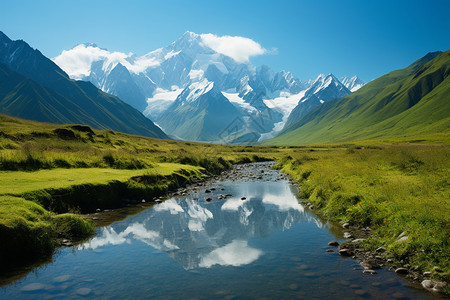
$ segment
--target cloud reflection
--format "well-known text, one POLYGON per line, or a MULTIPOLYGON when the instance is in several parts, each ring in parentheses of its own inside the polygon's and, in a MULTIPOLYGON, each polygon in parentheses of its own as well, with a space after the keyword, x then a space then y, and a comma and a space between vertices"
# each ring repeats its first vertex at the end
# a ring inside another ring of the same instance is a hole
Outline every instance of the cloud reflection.
MULTIPOLYGON (((236 196, 223 201, 216 198, 210 202, 202 200, 194 200, 190 198, 176 198, 168 200, 138 214, 99 230, 98 235, 78 248, 81 249, 95 249, 108 246, 129 243, 131 248, 134 241, 140 241, 156 249, 166 252, 186 269, 202 267, 208 268, 214 265, 235 266, 240 266, 254 262, 263 254, 262 250, 253 248, 248 246, 248 240, 255 237, 266 237, 274 231, 287 230, 302 220, 315 221, 311 216, 304 212, 289 184, 283 180, 272 182, 242 182, 232 183, 226 187, 226 192, 236 196), (246 201, 240 198, 246 196, 246 201)), ((213 192, 207 197, 216 197, 213 192)))
POLYGON ((261 250, 249 247, 247 241, 239 240, 235 240, 232 242, 222 247, 218 248, 207 254, 202 257, 199 264, 199 267, 209 268, 214 265, 231 266, 239 266, 249 264, 253 262, 259 258, 263 253, 261 250))

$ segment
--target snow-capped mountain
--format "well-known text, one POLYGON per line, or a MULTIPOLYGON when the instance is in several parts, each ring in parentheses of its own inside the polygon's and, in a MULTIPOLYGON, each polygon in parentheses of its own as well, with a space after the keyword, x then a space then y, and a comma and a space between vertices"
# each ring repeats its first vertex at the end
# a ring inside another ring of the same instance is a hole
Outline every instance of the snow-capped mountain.
POLYGON ((340 78, 341 83, 351 91, 351 92, 355 92, 356 91, 366 84, 364 81, 357 76, 356 75, 350 78, 346 76, 340 78))
POLYGON ((311 111, 316 107, 322 104, 327 101, 337 99, 343 98, 352 92, 338 80, 332 73, 327 75, 321 74, 314 82, 304 93, 297 105, 291 112, 287 121, 285 125, 285 129, 291 125, 311 111))
MULTIPOLYGON (((230 53, 214 44, 215 35, 186 32, 177 40, 166 47, 158 49, 142 56, 109 51, 92 44, 82 44, 62 53, 53 60, 73 78, 87 80, 108 93, 116 95, 131 105, 143 111, 145 115, 155 121, 167 134, 175 136, 181 139, 218 142, 253 142, 272 137, 284 127, 289 115, 312 83, 300 81, 289 72, 284 71, 276 72, 266 66, 255 67, 245 56, 230 53), (211 103, 218 105, 220 109, 214 108, 211 103)), ((241 37, 220 37, 229 39, 237 38, 255 42, 241 37)), ((339 94, 323 98, 336 98, 339 94)), ((255 51, 264 51, 258 48, 258 43, 255 51)))

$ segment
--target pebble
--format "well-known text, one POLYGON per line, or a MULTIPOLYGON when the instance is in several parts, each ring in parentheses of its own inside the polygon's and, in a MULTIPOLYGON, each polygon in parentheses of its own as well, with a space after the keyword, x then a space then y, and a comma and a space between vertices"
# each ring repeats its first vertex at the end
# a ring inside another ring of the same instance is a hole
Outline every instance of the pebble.
POLYGON ((365 241, 365 239, 359 238, 360 239, 356 239, 351 242, 355 243, 359 243, 365 241))
POLYGON ((246 197, 241 197, 241 200, 246 200, 246 197))
POLYGON ((35 292, 40 291, 45 289, 45 285, 40 283, 32 283, 27 285, 21 288, 21 291, 26 292, 35 292))
POLYGON ((350 223, 345 223, 341 226, 346 229, 350 227, 350 223))
POLYGON ((351 256, 352 254, 350 250, 348 249, 340 249, 339 252, 340 255, 343 256, 351 256))
POLYGON ((52 280, 55 282, 60 283, 67 281, 71 278, 71 275, 64 275, 56 277, 52 280))
POLYGON ((363 272, 363 273, 368 274, 373 274, 371 275, 376 274, 378 273, 374 270, 370 269, 365 269, 363 272))
POLYGON ((327 244, 330 246, 337 246, 340 244, 336 241, 334 240, 332 241, 331 241, 327 244))
POLYGON ((382 284, 379 282, 375 282, 371 284, 373 285, 372 286, 376 287, 380 287, 382 284))
POLYGON ((392 294, 392 297, 396 299, 408 299, 405 295, 400 292, 395 292, 397 293, 392 294))
POLYGON ((91 293, 91 289, 87 288, 81 288, 77 290, 76 289, 76 293, 79 295, 85 296, 90 294, 91 293))
POLYGON ((303 264, 304 265, 300 265, 298 268, 302 270, 305 270, 309 268, 308 266, 303 264))
POLYGON ((446 285, 446 283, 444 282, 429 280, 423 280, 421 283, 422 286, 426 289, 434 292, 438 292, 442 290, 446 285))
POLYGON ((334 250, 332 249, 327 249, 326 252, 334 252, 334 250))
POLYGON ((438 266, 434 266, 432 270, 436 272, 442 272, 442 271, 438 266))
POLYGON ((395 269, 395 273, 400 274, 408 274, 409 271, 405 268, 400 267, 400 268, 395 269))
POLYGON ((399 242, 406 241, 409 237, 408 236, 404 236, 400 238, 396 241, 399 242))
POLYGON ((367 291, 363 290, 357 290, 356 289, 355 294, 360 296, 364 296, 368 295, 367 291))

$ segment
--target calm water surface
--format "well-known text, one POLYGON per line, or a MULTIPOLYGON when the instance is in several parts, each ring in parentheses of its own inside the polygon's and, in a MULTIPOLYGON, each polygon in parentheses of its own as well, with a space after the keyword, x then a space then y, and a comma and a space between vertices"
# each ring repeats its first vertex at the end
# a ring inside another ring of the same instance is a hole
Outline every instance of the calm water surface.
POLYGON ((337 238, 330 231, 330 226, 321 222, 311 213, 304 210, 295 196, 297 190, 286 180, 274 180, 279 176, 277 172, 266 168, 263 179, 249 179, 242 175, 243 179, 236 181, 226 180, 212 183, 206 187, 217 189, 207 194, 204 188, 180 198, 173 198, 126 219, 98 229, 96 236, 84 244, 71 248, 64 248, 54 258, 54 262, 38 269, 19 281, 4 287, 0 290, 0 299, 37 299, 86 298, 99 299, 120 298, 125 299, 148 298, 173 299, 325 299, 333 297, 337 299, 432 299, 432 295, 409 287, 406 281, 392 273, 382 269, 375 275, 362 274, 362 269, 356 261, 349 258, 342 258, 336 253, 326 252, 328 242, 337 238), (222 200, 217 199, 218 194, 234 195, 222 200), (213 201, 207 202, 205 197, 211 197, 213 201))

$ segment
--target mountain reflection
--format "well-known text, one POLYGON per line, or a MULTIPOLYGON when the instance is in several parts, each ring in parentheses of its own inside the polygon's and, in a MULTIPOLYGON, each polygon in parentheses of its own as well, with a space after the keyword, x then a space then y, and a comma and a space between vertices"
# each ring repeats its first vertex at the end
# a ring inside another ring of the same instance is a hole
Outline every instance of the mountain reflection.
POLYGON ((235 196, 224 200, 213 199, 210 203, 205 201, 202 193, 192 194, 185 198, 173 198, 153 207, 135 216, 130 217, 125 220, 100 229, 96 237, 79 247, 79 249, 94 249, 108 245, 115 245, 140 241, 156 249, 166 252, 186 269, 191 269, 201 267, 208 268, 214 265, 237 266, 249 264, 255 261, 263 254, 262 250, 249 246, 248 241, 253 237, 266 237, 273 231, 287 230, 302 219, 317 222, 310 214, 306 214, 296 198, 291 186, 285 181, 276 181, 272 182, 237 182, 229 183, 224 191, 235 196), (192 200, 197 196, 201 200, 192 200), (240 200, 243 195, 247 200, 240 200))

